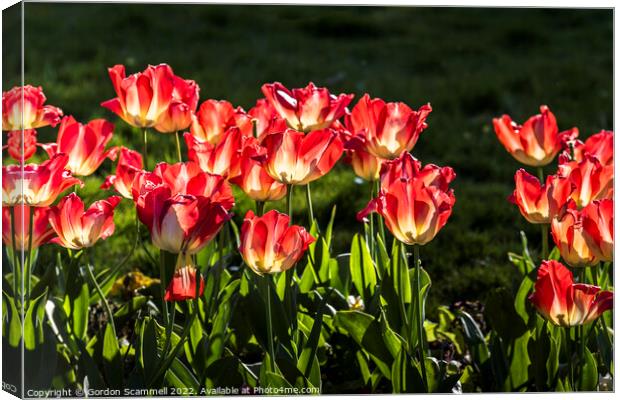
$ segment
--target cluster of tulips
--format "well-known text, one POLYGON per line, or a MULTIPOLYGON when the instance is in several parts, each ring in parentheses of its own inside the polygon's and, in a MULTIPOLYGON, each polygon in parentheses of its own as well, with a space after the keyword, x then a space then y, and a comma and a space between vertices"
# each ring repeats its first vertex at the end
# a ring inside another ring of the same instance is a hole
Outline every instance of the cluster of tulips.
MULTIPOLYGON (((431 356, 430 336, 452 341, 464 352, 465 342, 447 326, 457 319, 445 308, 438 328, 425 318, 425 302, 431 279, 421 265, 420 247, 432 241, 450 217, 456 200, 450 185, 456 175, 452 168, 422 163, 410 153, 427 125, 430 104, 415 110, 400 102, 388 102, 365 95, 349 110, 353 94, 335 94, 314 85, 290 90, 278 82, 262 85, 263 96, 248 112, 223 100, 206 100, 199 105, 199 86, 193 81, 179 77, 164 63, 127 76, 121 64, 108 69, 116 97, 100 104, 141 133, 142 150, 109 146, 115 125, 101 118, 82 124, 46 102, 42 89, 26 85, 3 93, 3 130, 8 132, 6 151, 17 163, 3 166, 3 239, 12 268, 12 305, 28 312, 46 292, 43 287, 56 279, 66 291, 48 317, 64 312, 63 323, 51 323, 79 372, 95 382, 88 354, 96 360, 94 338, 85 349, 86 326, 71 307, 102 302, 107 316, 102 359, 105 380, 112 383, 119 372, 105 363, 120 353, 114 321, 122 318, 124 307, 114 313, 106 298, 116 277, 141 240, 141 225, 147 226, 152 245, 160 251, 160 305, 157 313, 163 326, 150 316, 136 321, 137 343, 126 345, 125 358, 133 345, 143 374, 141 383, 151 388, 189 376, 199 390, 221 381, 220 368, 233 368, 249 385, 322 387, 320 368, 331 332, 347 333, 358 347, 356 359, 365 384, 374 389, 389 381, 393 392, 454 390, 471 375, 431 356), (313 211, 310 184, 328 173, 342 157, 369 186, 369 204, 357 214, 362 232, 353 237, 350 254, 330 256, 333 216, 327 227, 320 227, 313 211), (117 267, 97 273, 92 265, 79 266, 86 249, 114 234, 114 210, 124 198, 136 209, 136 239, 131 251, 117 267), (107 158, 115 162, 115 173, 106 177, 101 189, 117 192, 87 207, 78 194, 83 179, 95 173, 107 158), (68 267, 61 262, 42 278, 32 277, 38 247, 50 242, 67 249, 68 267), (259 374, 231 355, 244 338, 254 337, 264 352, 259 374), (177 158, 149 166, 149 134, 169 136, 177 158), (237 297, 251 323, 252 334, 238 336, 228 328, 237 297), (232 220, 235 203, 232 184, 254 202, 239 229, 232 220), (292 192, 299 185, 305 191, 308 215, 307 225, 295 214, 292 192), (56 143, 38 143, 36 128, 58 126, 56 143), (68 290, 80 273, 85 273, 92 288, 68 290), (50 158, 38 164, 26 164, 40 146, 50 158), (183 348, 192 373, 179 360, 183 348), (234 268, 229 261, 238 256, 244 263, 234 268), (279 211, 273 208, 284 200, 287 208, 279 211), (389 232, 393 238, 391 253, 387 247, 389 232), (157 344, 149 348, 149 334, 157 344)), ((515 193, 510 198, 529 222, 542 225, 542 261, 530 300, 544 318, 563 328, 591 323, 612 306, 613 293, 594 285, 598 276, 608 274, 613 250, 613 175, 612 132, 603 131, 582 143, 575 140, 577 131, 559 132, 553 114, 544 106, 539 114, 518 127, 507 115, 494 121, 498 138, 518 161, 539 169, 540 181, 522 169, 517 172, 515 193), (578 272, 591 267, 588 284, 584 272, 575 284, 571 272, 548 253, 548 226, 563 260, 578 272), (560 153, 558 172, 544 181, 541 170, 560 153)), ((479 330, 469 313, 458 311, 470 353, 481 357, 479 330)))
POLYGON ((613 261, 613 183, 614 177, 613 132, 604 130, 580 142, 577 128, 560 131, 554 115, 547 106, 540 106, 540 113, 531 117, 522 125, 517 125, 508 114, 493 120, 496 135, 509 153, 522 164, 537 169, 538 178, 521 168, 515 174, 515 189, 508 201, 517 205, 522 216, 530 223, 541 226, 541 264, 536 270, 536 279, 529 300, 544 318, 556 326, 566 328, 577 327, 578 331, 563 335, 564 342, 571 338, 582 347, 577 361, 567 356, 568 364, 578 364, 569 375, 565 388, 581 389, 575 376, 583 375, 591 359, 586 352, 592 329, 583 329, 600 320, 605 337, 609 334, 606 321, 602 314, 613 307, 613 292, 606 289, 612 286, 610 265, 613 261), (545 177, 543 168, 553 162, 558 157, 556 173, 545 177), (549 228, 556 248, 550 254, 548 244, 549 228), (598 286, 600 281, 605 282, 605 289, 598 286), (570 269, 559 261, 560 258, 570 269))

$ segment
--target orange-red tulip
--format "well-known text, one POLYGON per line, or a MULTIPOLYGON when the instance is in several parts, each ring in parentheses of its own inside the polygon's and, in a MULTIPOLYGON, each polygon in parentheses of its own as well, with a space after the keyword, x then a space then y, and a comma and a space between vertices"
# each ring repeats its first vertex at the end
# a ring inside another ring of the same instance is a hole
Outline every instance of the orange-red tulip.
POLYGON ((135 73, 129 76, 125 76, 125 67, 121 65, 116 65, 108 70, 117 97, 100 104, 115 113, 130 125, 141 128, 146 128, 154 126, 163 114, 167 111, 172 99, 172 93, 174 89, 174 75, 172 70, 167 64, 160 64, 156 66, 149 65, 143 72, 135 73))
POLYGON ((575 189, 571 196, 578 208, 584 207, 595 200, 613 197, 614 164, 605 165, 601 164, 597 158, 591 155, 585 155, 585 158, 579 162, 575 161, 564 163, 559 166, 559 173, 568 178, 575 189))
POLYGON ((174 274, 165 292, 164 300, 170 302, 183 301, 196 298, 197 295, 200 296, 204 293, 204 279, 200 275, 199 289, 197 294, 196 279, 196 269, 189 254, 179 254, 174 274))
POLYGON ((360 136, 364 138, 367 151, 376 156, 386 159, 392 159, 398 157, 405 151, 411 151, 415 145, 421 133, 427 126, 426 119, 432 110, 429 104, 422 106, 419 110, 415 111, 403 103, 388 103, 378 98, 372 99, 366 93, 359 101, 350 113, 345 116, 345 124, 348 130, 355 136, 360 136))
POLYGON ((290 127, 298 131, 307 132, 324 129, 330 127, 333 122, 343 116, 347 106, 353 98, 354 94, 340 94, 337 96, 331 95, 327 88, 321 88, 317 87, 311 82, 304 88, 290 90, 277 81, 271 84, 264 84, 262 87, 262 92, 274 108, 281 118, 285 119, 290 127))
POLYGON ((570 199, 562 213, 554 218, 551 223, 551 230, 553 239, 560 252, 563 260, 572 267, 581 267, 596 265, 599 261, 595 253, 586 240, 583 222, 583 214, 577 210, 574 201, 570 199))
POLYGON ((74 193, 72 193, 62 199, 57 205, 50 208, 49 219, 52 228, 58 236, 50 241, 56 243, 68 249, 77 250, 93 246, 100 239, 104 240, 113 234, 115 227, 113 217, 115 208, 122 199, 118 196, 112 196, 107 199, 96 201, 85 211, 82 199, 74 193))
POLYGON ((192 115, 196 110, 199 98, 199 86, 192 80, 186 80, 175 75, 173 78, 174 87, 172 91, 172 99, 166 111, 161 114, 154 128, 158 131, 164 133, 173 133, 182 130, 187 129, 190 125, 192 121, 192 115))
MULTIPOLYGON (((101 186, 102 189, 108 189, 112 187, 125 198, 132 199, 132 190, 134 179, 142 170, 143 166, 142 157, 140 153, 121 146, 116 170, 116 174, 107 176, 104 182, 101 186)), ((118 152, 118 148, 113 149, 118 152)))
POLYGON ((346 156, 345 161, 351 165, 356 175, 361 178, 368 181, 375 181, 379 179, 382 165, 385 163, 385 159, 375 156, 367 151, 364 139, 358 136, 356 136, 348 140, 345 144, 346 156))
POLYGON ((40 164, 29 164, 22 166, 18 165, 2 166, 2 184, 3 204, 8 205, 15 205, 22 204, 39 207, 50 206, 62 192, 71 186, 82 183, 79 179, 72 177, 70 172, 66 168, 68 158, 65 154, 59 153, 54 156, 50 159, 40 164))
POLYGON ((256 122, 256 137, 260 140, 269 133, 275 133, 284 131, 287 127, 286 120, 285 120, 279 116, 275 109, 267 99, 259 99, 254 107, 249 110, 248 113, 256 122))
POLYGON ((274 273, 285 271, 293 267, 309 246, 315 239, 303 227, 294 225, 289 226, 289 216, 272 210, 261 216, 257 216, 250 210, 246 215, 241 229, 239 250, 246 264, 257 274, 274 273))
POLYGON ((442 168, 432 165, 421 168, 421 164, 408 153, 404 153, 399 159, 385 163, 381 176, 381 188, 377 198, 371 200, 364 210, 358 213, 358 220, 364 220, 369 213, 376 212, 383 216, 386 225, 395 237, 402 242, 409 245, 423 245, 431 241, 445 224, 451 214, 455 199, 453 192, 448 186, 455 176, 453 170, 448 167, 442 168))
POLYGON ((148 226, 153 244, 160 249, 173 253, 179 253, 194 254, 201 250, 218 232, 226 221, 232 216, 222 204, 207 197, 188 194, 173 194, 168 186, 160 185, 151 190, 148 190, 141 194, 136 204, 138 216, 141 222, 148 226))
POLYGON ((244 143, 244 137, 238 127, 231 127, 224 135, 221 141, 216 145, 198 140, 191 133, 185 133, 184 137, 188 150, 188 159, 197 163, 203 171, 227 177, 236 175, 237 171, 234 170, 237 166, 244 143))
POLYGON ((551 175, 547 176, 546 184, 542 186, 538 179, 523 169, 519 169, 515 175, 515 183, 516 187, 513 193, 509 198, 510 201, 518 206, 521 213, 528 222, 535 224, 548 224, 557 215, 561 208, 568 200, 573 189, 569 179, 558 175, 551 175))
POLYGON ((254 200, 263 202, 280 200, 286 195, 287 190, 285 185, 273 179, 256 159, 262 153, 259 145, 247 145, 243 150, 238 163, 238 175, 228 179, 230 182, 236 185, 249 197, 254 200))
POLYGON ((496 135, 508 152, 518 161, 526 165, 537 167, 546 165, 552 162, 566 141, 574 139, 578 134, 577 127, 566 131, 560 132, 554 115, 546 105, 539 108, 541 113, 531 117, 521 126, 512 121, 510 116, 504 115, 500 118, 494 118, 493 122, 496 135))
POLYGON ((603 199, 594 201, 585 207, 581 212, 584 231, 583 232, 586 241, 599 260, 608 262, 613 261, 613 199, 603 199))
POLYGON ((15 160, 22 163, 29 159, 35 154, 37 145, 37 132, 33 129, 27 129, 29 130, 17 131, 12 131, 8 132, 8 137, 7 144, 2 149, 8 149, 9 156, 15 160))
MULTIPOLYGON (((11 230, 11 208, 14 213, 14 217, 13 226, 14 224, 15 247, 18 251, 27 250, 29 245, 30 237, 30 214, 31 210, 29 206, 24 206, 19 205, 11 207, 2 207, 2 235, 5 245, 11 249, 13 246, 13 236, 11 230)), ((48 242, 55 235, 49 224, 49 207, 35 207, 33 213, 33 221, 32 225, 33 229, 32 246, 33 250, 48 242)))
POLYGON ((223 100, 219 101, 210 99, 202 103, 192 121, 190 132, 196 139, 213 144, 217 144, 222 141, 226 132, 232 127, 237 127, 244 136, 253 136, 253 128, 251 118, 241 107, 235 108, 227 101, 223 100))
POLYGON ((25 129, 34 129, 50 125, 55 127, 59 122, 62 115, 62 110, 56 107, 48 105, 44 105, 46 98, 41 87, 34 87, 30 85, 22 87, 15 87, 8 91, 3 93, 2 98, 2 129, 5 131, 13 131, 25 129))
POLYGON ((339 159, 343 151, 343 144, 337 132, 330 129, 318 130, 306 134, 289 128, 285 132, 268 134, 261 143, 266 149, 266 153, 262 160, 264 166, 270 176, 281 183, 299 185, 303 185, 315 180, 327 174, 339 159))
POLYGON ((561 154, 560 163, 564 163, 573 160, 578 162, 584 160, 588 154, 597 158, 602 165, 608 165, 613 164, 613 131, 603 130, 591 136, 583 142, 576 140, 571 143, 573 148, 571 157, 571 150, 567 149, 561 154))
POLYGON ((609 291, 602 291, 599 287, 581 283, 574 283, 572 273, 563 265, 555 260, 543 261, 538 271, 538 275, 534 290, 529 299, 541 314, 555 325, 566 327, 586 324, 593 321, 605 311, 613 308, 613 293, 609 291))
POLYGON ((116 152, 112 149, 105 149, 108 142, 112 139, 114 127, 113 124, 103 119, 96 119, 91 121, 84 125, 78 122, 71 116, 67 116, 62 119, 59 129, 56 143, 42 145, 50 157, 57 153, 65 153, 69 158, 67 167, 75 176, 87 176, 93 174, 103 162, 107 158, 111 158, 116 152))

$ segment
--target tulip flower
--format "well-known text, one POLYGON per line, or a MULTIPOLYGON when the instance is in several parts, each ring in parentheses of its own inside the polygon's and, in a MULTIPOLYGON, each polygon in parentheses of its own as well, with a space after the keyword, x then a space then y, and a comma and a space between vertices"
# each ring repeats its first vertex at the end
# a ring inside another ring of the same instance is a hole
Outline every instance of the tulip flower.
POLYGON ((388 103, 378 98, 372 99, 366 93, 359 101, 349 114, 345 115, 345 127, 355 136, 360 136, 364 138, 367 151, 377 157, 388 159, 393 159, 399 156, 405 151, 411 151, 415 145, 421 133, 427 126, 426 119, 432 110, 429 104, 422 106, 419 110, 415 111, 403 103, 388 103))
POLYGON ((30 216, 32 210, 33 216, 32 228, 33 234, 31 248, 35 249, 48 242, 55 235, 49 224, 49 207, 37 207, 31 210, 29 206, 16 205, 12 207, 2 207, 2 235, 5 245, 10 248, 13 248, 13 235, 15 238, 15 249, 19 251, 27 251, 30 241, 30 216), (13 224, 15 231, 12 235, 11 228, 11 209, 14 214, 14 219, 13 224))
POLYGON ((575 161, 579 162, 586 158, 588 154, 597 158, 602 165, 608 165, 613 164, 613 131, 603 130, 591 136, 583 142, 577 140, 570 142, 572 149, 567 149, 561 154, 560 163, 575 161))
POLYGON ((49 219, 50 225, 58 236, 50 241, 56 243, 68 249, 77 250, 93 246, 99 239, 104 240, 113 234, 115 226, 113 220, 114 210, 122 198, 118 196, 112 196, 107 199, 96 201, 85 211, 82 199, 74 193, 72 193, 62 199, 57 205, 50 208, 49 219))
POLYGON ((512 121, 511 117, 507 115, 493 119, 493 123, 496 135, 508 152, 518 161, 528 166, 541 167, 551 163, 566 142, 575 138, 578 134, 577 127, 566 131, 560 132, 554 115, 546 105, 539 108, 541 113, 531 117, 521 126, 512 121))
POLYGON ((355 136, 345 143, 346 155, 345 161, 351 165, 356 175, 361 178, 368 181, 375 181, 379 179, 382 166, 386 160, 375 156, 367 151, 364 140, 365 139, 355 136))
POLYGON ((404 152, 396 159, 384 162, 380 175, 381 188, 386 192, 394 182, 414 179, 419 180, 426 186, 433 186, 442 191, 448 191, 450 183, 455 179, 456 175, 454 171, 451 167, 440 167, 433 164, 428 164, 424 166, 414 157, 410 153, 404 152))
POLYGON ((65 153, 69 158, 67 167, 75 176, 87 176, 93 174, 103 162, 107 158, 112 158, 115 153, 113 149, 105 150, 107 144, 112 138, 114 128, 113 124, 103 119, 96 119, 91 121, 84 125, 78 122, 71 116, 67 116, 62 119, 59 129, 56 143, 42 145, 50 157, 58 153, 65 153))
POLYGON ((22 204, 39 207, 50 206, 62 192, 71 186, 82 183, 79 179, 72 177, 70 172, 66 168, 68 157, 64 154, 60 153, 55 155, 50 159, 40 164, 29 164, 22 166, 18 165, 2 166, 2 183, 3 205, 17 205, 22 204))
POLYGON ((154 126, 167 111, 172 100, 172 95, 174 88, 174 75, 172 70, 167 64, 160 64, 156 66, 149 65, 143 72, 135 73, 127 77, 124 65, 116 65, 108 70, 117 97, 100 104, 115 113, 130 125, 140 128, 148 128, 154 126))
POLYGON ((528 222, 535 224, 548 224, 557 215, 561 208, 569 200, 573 187, 569 179, 558 175, 551 175, 547 176, 546 185, 541 185, 538 179, 523 169, 519 169, 515 175, 515 183, 516 187, 513 193, 509 198, 509 201, 518 206, 521 213, 528 222))
POLYGON ((583 214, 577 210, 574 201, 570 199, 562 213, 554 218, 551 223, 552 236, 555 243, 559 250, 563 260, 572 267, 581 267, 596 265, 599 261, 593 249, 588 244, 583 222, 583 214))
POLYGON ((136 204, 138 216, 141 222, 148 226, 153 244, 160 249, 173 253, 179 253, 194 254, 201 250, 219 231, 225 222, 229 220, 232 216, 222 204, 214 201, 207 197, 187 194, 173 194, 168 186, 160 185, 142 194, 136 204))
POLYGON ((270 134, 263 139, 262 144, 266 149, 266 154, 260 158, 268 174, 274 179, 284 184, 303 185, 315 180, 328 173, 339 159, 343 151, 343 144, 339 136, 335 131, 328 129, 313 131, 307 134, 290 129, 283 132, 270 134))
POLYGON ((559 326, 568 327, 590 323, 600 316, 605 311, 613 308, 613 293, 609 291, 602 291, 599 287, 581 283, 574 283, 572 274, 565 266, 555 260, 543 261, 538 270, 538 274, 533 293, 530 295, 529 299, 537 309, 546 319, 559 326))
POLYGON ((238 186, 247 196, 256 201, 262 202, 271 201, 276 201, 282 199, 287 193, 286 185, 274 180, 267 172, 260 162, 256 161, 256 157, 261 153, 258 145, 248 145, 243 150, 238 163, 238 175, 228 179, 230 182, 238 186))
POLYGON ((132 187, 132 197, 136 203, 140 203, 140 196, 142 196, 147 192, 159 186, 163 186, 169 189, 172 196, 177 194, 199 196, 208 198, 213 202, 221 203, 226 210, 230 210, 234 204, 234 199, 231 188, 226 179, 221 176, 203 172, 200 168, 198 164, 190 161, 190 162, 172 164, 160 163, 156 166, 153 172, 149 172, 143 171, 135 177, 132 187))
POLYGON ((257 216, 250 210, 246 215, 241 229, 239 250, 245 263, 258 275, 269 274, 285 271, 293 267, 307 249, 315 240, 303 227, 294 225, 289 226, 289 216, 272 210, 261 216, 257 216))
POLYGON ((190 132, 197 140, 213 144, 217 144, 222 141, 226 132, 232 127, 238 127, 243 136, 253 136, 253 131, 251 117, 243 111, 242 107, 233 108, 232 104, 224 100, 219 101, 210 99, 202 103, 192 121, 190 132))
POLYGON ((8 91, 3 93, 2 98, 2 129, 5 131, 17 131, 34 129, 50 125, 55 127, 59 122, 62 115, 62 110, 56 107, 48 105, 44 105, 46 98, 41 87, 34 87, 30 85, 20 87, 15 87, 8 91))
POLYGON ((188 128, 192 121, 192 115, 196 110, 199 98, 199 86, 192 80, 186 80, 175 75, 173 79, 172 99, 166 111, 161 114, 154 128, 161 133, 173 133, 188 128))
POLYGON ((581 212, 582 216, 583 232, 588 247, 593 251, 597 258, 601 261, 609 262, 613 261, 613 199, 603 199, 594 201, 586 206, 581 212))
POLYGON ((613 197, 613 191, 614 169, 613 164, 608 165, 604 165, 595 157, 587 154, 581 162, 573 161, 559 165, 559 174, 568 178, 575 189, 571 196, 578 208, 584 207, 595 200, 613 197))
POLYGON ((248 113, 256 123, 256 138, 260 140, 269 133, 276 133, 284 131, 287 127, 286 120, 282 119, 271 104, 267 99, 259 99, 254 107, 249 110, 248 113))
POLYGON ((268 101, 269 101, 281 118, 285 119, 290 128, 307 133, 314 130, 321 130, 330 127, 333 122, 343 116, 347 106, 353 98, 354 94, 342 94, 335 96, 329 93, 328 89, 324 88, 318 88, 311 82, 304 88, 290 90, 277 81, 271 84, 263 84, 262 91, 268 101))
POLYGON ((239 128, 231 127, 224 135, 222 140, 216 145, 211 144, 207 142, 201 142, 189 133, 185 133, 184 137, 188 150, 188 156, 189 160, 196 162, 203 171, 227 177, 236 175, 236 171, 231 169, 237 166, 238 162, 244 142, 244 138, 239 128))
POLYGON ((170 302, 183 301, 196 298, 204 293, 204 279, 200 275, 200 280, 198 293, 197 294, 196 281, 197 280, 196 273, 197 271, 189 254, 179 254, 174 274, 165 292, 164 300, 170 302))
MULTIPOLYGON (((116 170, 116 174, 107 176, 104 182, 101 186, 101 189, 108 189, 112 186, 123 198, 133 199, 132 190, 134 179, 142 170, 143 166, 142 158, 141 154, 125 147, 121 147, 116 170)), ((118 147, 113 150, 119 152, 118 147)))
POLYGON ((15 160, 22 163, 32 157, 36 151, 37 144, 37 133, 35 129, 22 130, 8 132, 8 137, 7 144, 2 149, 8 149, 9 155, 15 160))

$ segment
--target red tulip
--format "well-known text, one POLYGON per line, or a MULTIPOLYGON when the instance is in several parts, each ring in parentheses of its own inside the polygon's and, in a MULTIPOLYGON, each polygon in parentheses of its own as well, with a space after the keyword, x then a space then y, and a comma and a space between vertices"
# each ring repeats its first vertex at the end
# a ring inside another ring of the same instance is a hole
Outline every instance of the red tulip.
POLYGON ((65 197, 55 206, 50 208, 49 221, 52 228, 58 236, 50 241, 69 249, 77 250, 93 246, 100 239, 104 240, 113 234, 115 227, 113 217, 115 208, 122 199, 118 196, 112 196, 107 199, 96 201, 85 211, 83 200, 74 193, 72 193, 65 197))
POLYGON ((574 201, 570 200, 565 207, 564 211, 553 219, 551 223, 551 230, 553 239, 561 254, 563 260, 572 267, 580 267, 591 266, 597 264, 599 260, 592 248, 590 248, 586 239, 583 221, 583 214, 577 210, 574 201))
POLYGON ((543 261, 538 271, 538 275, 534 290, 529 299, 543 316, 554 324, 559 326, 568 327, 590 323, 600 316, 605 311, 613 308, 613 293, 609 291, 602 291, 599 287, 581 283, 574 283, 572 274, 565 266, 555 260, 543 261))
POLYGON ((227 177, 236 175, 237 171, 234 170, 238 163, 244 143, 244 137, 238 127, 231 127, 225 134, 222 140, 216 146, 207 142, 201 142, 189 133, 185 133, 184 137, 188 150, 188 156, 189 160, 196 162, 203 171, 227 177))
POLYGON ((521 126, 512 121, 511 117, 507 115, 493 119, 495 133, 508 152, 518 161, 526 165, 537 167, 546 165, 552 162, 566 141, 574 139, 578 134, 577 127, 560 133, 555 117, 548 107, 543 105, 540 109, 541 113, 531 117, 521 126))
POLYGON ((2 129, 5 131, 12 131, 34 129, 50 125, 55 127, 58 123, 62 114, 62 110, 56 107, 48 105, 44 105, 46 98, 41 87, 34 87, 30 85, 20 87, 14 87, 9 91, 3 92, 2 99, 2 129))
POLYGON ((588 154, 597 158, 602 165, 608 165, 613 164, 613 131, 603 130, 591 136, 583 142, 576 140, 571 142, 573 147, 572 156, 570 149, 566 150, 561 154, 560 163, 568 162, 572 159, 579 162, 586 158, 587 153, 588 154))
POLYGON ((228 179, 230 182, 236 185, 249 197, 254 200, 263 202, 280 200, 286 195, 287 190, 285 185, 273 179, 267 172, 260 162, 255 159, 260 155, 261 151, 259 145, 247 145, 243 150, 238 163, 238 175, 228 179))
POLYGON ((581 212, 582 216, 583 232, 585 239, 589 247, 593 251, 597 258, 602 261, 609 262, 613 261, 613 199, 603 199, 594 201, 586 206, 581 212))
POLYGON ((115 113, 129 124, 136 127, 143 128, 153 127, 167 110, 172 100, 172 93, 174 89, 174 75, 172 70, 167 64, 160 64, 156 66, 149 65, 143 72, 135 73, 126 78, 124 65, 117 65, 108 69, 117 97, 100 104, 115 113))
MULTIPOLYGON (((15 230, 14 234, 15 240, 15 248, 19 251, 27 251, 30 239, 30 214, 31 210, 29 206, 16 205, 12 207, 2 207, 2 235, 5 245, 11 249, 13 246, 13 236, 11 230, 11 208, 14 213, 13 225, 15 230)), ((45 207, 35 207, 33 213, 33 221, 32 225, 33 229, 32 245, 31 249, 35 249, 48 242, 54 236, 54 232, 49 225, 49 208, 45 207)))
POLYGON ((423 106, 416 112, 403 103, 388 103, 378 98, 372 99, 366 93, 359 101, 350 113, 345 116, 345 124, 348 130, 354 135, 363 137, 366 144, 367 151, 377 157, 392 159, 399 156, 405 151, 410 151, 415 145, 421 133, 427 126, 426 119, 432 110, 429 104, 423 106))
POLYGON ((569 179, 558 175, 551 175, 547 176, 546 185, 541 185, 538 179, 525 171, 524 169, 519 169, 515 175, 515 183, 516 187, 512 195, 509 197, 509 201, 518 206, 521 213, 530 223, 537 224, 548 224, 557 215, 561 208, 568 200, 572 191, 574 189, 569 179))
POLYGON ((271 84, 264 84, 262 87, 262 92, 274 108, 281 118, 285 119, 290 127, 298 131, 307 132, 328 128, 333 122, 343 116, 347 106, 355 95, 349 94, 342 94, 335 96, 329 93, 328 89, 324 88, 318 88, 311 82, 304 88, 290 90, 277 81, 271 84))
POLYGON ((263 139, 262 144, 266 149, 266 155, 261 159, 268 174, 277 181, 287 184, 303 185, 315 180, 326 174, 333 167, 340 157, 343 151, 343 144, 339 136, 335 131, 328 129, 313 131, 307 134, 290 129, 283 132, 270 134, 263 139))
POLYGON ((166 111, 161 114, 154 128, 158 131, 164 133, 173 133, 182 130, 187 129, 190 125, 192 121, 192 115, 196 110, 199 98, 199 86, 192 80, 186 80, 175 75, 173 79, 174 86, 172 92, 172 99, 166 111))
MULTIPOLYGON (((125 198, 132 199, 132 187, 135 177, 142 172, 143 164, 141 154, 125 147, 121 147, 115 175, 111 175, 107 176, 104 182, 101 186, 102 189, 108 189, 113 186, 115 190, 125 198)), ((118 152, 118 148, 113 149, 118 152)))
POLYGON ((274 273, 285 271, 293 267, 309 246, 315 239, 303 227, 294 225, 289 226, 290 217, 273 209, 260 217, 256 216, 250 209, 246 215, 241 229, 239 250, 246 264, 257 274, 274 273))
POLYGON ((69 158, 64 154, 57 154, 50 159, 40 164, 29 164, 22 166, 18 165, 2 166, 2 182, 3 204, 8 205, 17 205, 22 204, 39 207, 50 206, 62 192, 71 186, 82 183, 79 179, 72 177, 70 171, 65 169, 69 158))
POLYGON ((36 151, 37 141, 37 132, 33 129, 27 129, 29 130, 17 131, 12 131, 8 132, 8 137, 7 144, 2 149, 8 149, 9 155, 15 160, 21 163, 23 163, 34 155, 36 151))
POLYGON ((375 156, 369 152, 367 150, 364 139, 358 136, 352 138, 345 143, 346 155, 345 161, 351 165, 356 175, 361 178, 368 181, 375 181, 379 179, 382 165, 385 163, 385 159, 375 156))
POLYGON ((607 165, 602 165, 596 157, 587 154, 581 162, 573 161, 559 165, 559 174, 568 178, 575 189, 571 196, 579 209, 596 200, 613 197, 613 191, 614 169, 613 164, 607 165))
POLYGON ((225 222, 229 220, 232 216, 223 205, 207 197, 188 194, 173 194, 169 187, 164 185, 158 185, 154 189, 145 191, 139 198, 136 204, 138 216, 141 222, 148 226, 153 244, 160 249, 173 253, 179 253, 194 254, 201 250, 218 232, 225 222))
POLYGON ((260 140, 269 133, 275 133, 284 131, 287 127, 286 120, 282 119, 271 104, 267 99, 259 99, 254 107, 249 110, 248 113, 256 122, 256 137, 260 140))
POLYGON ((431 241, 445 224, 451 214, 455 199, 452 189, 448 189, 448 184, 454 177, 454 173, 451 168, 443 169, 435 166, 420 168, 419 163, 410 155, 403 155, 401 158, 385 164, 381 180, 381 188, 377 198, 371 200, 365 209, 358 213, 358 219, 363 221, 370 212, 376 212, 383 216, 387 227, 397 239, 406 244, 414 244, 423 245, 431 241))
POLYGON ((234 199, 231 188, 227 181, 222 176, 206 173, 201 170, 198 164, 190 162, 172 164, 160 163, 156 166, 153 172, 148 172, 144 171, 136 176, 132 188, 132 194, 133 198, 136 203, 140 202, 139 198, 147 192, 159 186, 163 186, 169 189, 171 195, 179 194, 206 197, 210 198, 212 202, 221 203, 226 210, 230 210, 234 204, 234 199))
POLYGON ((251 117, 243 111, 242 107, 233 108, 232 104, 224 100, 219 101, 215 100, 207 100, 200 105, 198 112, 194 117, 191 126, 190 132, 196 139, 213 144, 217 144, 222 141, 226 132, 232 127, 237 127, 244 136, 253 136, 251 117))
POLYGON ((200 280, 198 293, 197 294, 196 281, 196 268, 193 263, 190 255, 186 254, 180 254, 177 260, 177 264, 175 268, 175 272, 165 292, 164 300, 170 302, 183 301, 197 298, 197 295, 202 296, 204 289, 204 279, 200 275, 200 280))
POLYGON ((71 116, 68 116, 63 118, 60 125, 56 143, 43 145, 43 147, 51 158, 55 153, 65 153, 69 158, 67 167, 75 176, 87 176, 93 174, 103 162, 107 158, 112 158, 115 153, 113 149, 105 150, 107 144, 112 138, 114 128, 113 124, 103 119, 96 119, 91 121, 84 125, 78 122, 71 116))

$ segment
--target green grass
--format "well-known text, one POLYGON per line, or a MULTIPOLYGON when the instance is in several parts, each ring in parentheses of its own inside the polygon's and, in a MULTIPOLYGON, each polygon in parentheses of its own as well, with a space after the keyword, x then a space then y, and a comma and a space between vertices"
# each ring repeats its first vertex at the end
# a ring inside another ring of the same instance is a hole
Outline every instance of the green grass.
MULTIPOLYGON (((519 166, 505 151, 492 132, 491 118, 509 112, 518 122, 537 111, 540 104, 549 104, 563 129, 578 125, 584 137, 612 125, 612 10, 353 7, 299 7, 172 5, 52 4, 26 3, 25 64, 26 82, 43 86, 49 102, 82 120, 103 116, 117 123, 115 143, 140 149, 140 134, 98 105, 114 94, 105 68, 122 62, 130 73, 142 69, 149 63, 168 62, 179 75, 196 80, 201 88, 201 99, 225 99, 249 109, 260 95, 261 83, 277 80, 292 88, 311 81, 337 92, 366 93, 392 101, 403 101, 415 108, 429 101, 434 110, 413 154, 424 162, 452 166, 458 175, 454 185, 457 200, 452 217, 434 241, 422 249, 422 259, 433 280, 432 304, 483 298, 490 288, 511 284, 514 268, 508 263, 506 252, 519 249, 519 229, 538 239, 536 227, 528 226, 506 198, 513 188, 513 174, 519 166)), ((352 171, 344 164, 313 185, 318 218, 325 222, 333 204, 338 208, 336 243, 337 251, 346 251, 352 234, 361 228, 354 215, 367 201, 367 187, 356 183, 352 171)), ((93 249, 108 264, 118 260, 127 251, 133 236, 133 216, 128 203, 122 205, 116 219, 119 233, 93 249)), ((157 159, 174 160, 174 138, 151 134, 157 159)), ((95 199, 109 194, 96 190, 113 165, 107 162, 82 192, 95 199)), ((129 267, 150 271, 148 260, 142 253, 129 267)), ((4 72, 5 89, 19 83, 19 75, 4 72)), ((235 211, 240 220, 250 203, 241 198, 235 211)), ((19 66, 17 57, 5 63, 5 72, 15 70, 19 66)), ((55 130, 42 128, 40 136, 51 140, 55 130)), ((299 217, 304 216, 302 191, 298 191, 299 217)), ((17 42, 5 44, 6 50, 18 54, 17 42)), ((17 31, 16 21, 6 21, 4 29, 17 31)))

